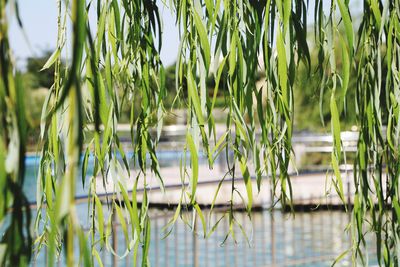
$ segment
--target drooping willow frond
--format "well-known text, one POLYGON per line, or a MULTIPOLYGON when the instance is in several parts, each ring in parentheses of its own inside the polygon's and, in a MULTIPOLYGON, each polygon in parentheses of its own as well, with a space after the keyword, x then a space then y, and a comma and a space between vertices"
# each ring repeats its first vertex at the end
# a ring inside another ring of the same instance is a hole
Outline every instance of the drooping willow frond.
POLYGON ((30 233, 31 218, 28 201, 22 189, 24 183, 25 167, 25 158, 27 134, 27 122, 25 117, 24 90, 19 73, 15 72, 8 36, 7 5, 7 1, 1 0, 0 5, 0 109, 0 190, 2 194, 0 202, 0 219, 3 230, 1 238, 1 242, 3 257, 1 260, 1 265, 16 265, 23 266, 28 264, 31 258, 32 240, 30 233))
MULTIPOLYGON (((397 267, 399 244, 399 135, 400 131, 399 110, 399 13, 399 1, 364 0, 362 18, 357 35, 348 0, 314 1, 313 5, 304 0, 243 0, 239 1, 217 0, 172 0, 167 6, 174 15, 179 32, 179 46, 176 65, 177 98, 187 114, 186 138, 182 156, 182 189, 181 200, 169 227, 184 209, 193 209, 193 215, 201 219, 206 234, 216 228, 206 229, 205 218, 196 200, 200 156, 205 156, 210 169, 221 153, 225 154, 232 185, 230 207, 227 215, 231 230, 236 222, 233 212, 235 199, 242 199, 251 218, 252 199, 265 181, 271 183, 273 204, 291 205, 293 190, 289 175, 289 165, 293 158, 292 145, 294 110, 294 85, 298 66, 303 63, 309 71, 319 74, 321 95, 328 90, 333 148, 332 156, 333 184, 344 205, 345 199, 339 165, 346 162, 341 136, 340 117, 345 114, 348 91, 355 90, 357 115, 360 134, 354 170, 355 191, 352 221, 354 264, 364 262, 364 233, 369 230, 375 233, 377 242, 377 256, 381 265, 397 267), (216 102, 223 83, 227 87, 225 132, 218 137, 214 115, 216 102), (308 23, 314 23, 314 46, 319 53, 315 63, 311 55, 308 23), (238 183, 244 183, 247 197, 242 196, 236 189, 238 183), (210 94, 206 82, 210 77, 215 81, 214 89, 210 94), (351 76, 357 77, 357 88, 349 88, 351 76), (256 177, 257 188, 253 188, 251 178, 256 177), (336 62, 338 54, 342 62, 336 62)), ((62 250, 69 266, 80 264, 91 266, 100 260, 99 249, 106 249, 115 254, 110 243, 112 218, 117 218, 121 223, 126 241, 125 257, 131 252, 136 263, 140 254, 142 265, 147 265, 150 236, 149 200, 146 194, 150 177, 156 177, 162 190, 164 183, 157 157, 157 148, 166 111, 164 106, 167 95, 165 71, 160 56, 164 21, 159 10, 166 4, 151 0, 100 0, 96 1, 58 0, 58 27, 57 48, 43 68, 55 65, 54 83, 43 107, 41 131, 42 148, 38 179, 38 210, 35 225, 36 247, 49 246, 48 263, 53 267, 62 250), (88 189, 89 233, 84 231, 76 211, 75 192, 80 166, 83 186, 88 189), (130 107, 130 149, 133 153, 133 164, 123 147, 117 129, 125 107, 130 107), (68 52, 65 46, 67 42, 72 44, 70 63, 63 74, 61 57, 68 52), (103 204, 96 189, 112 184, 112 190, 103 204), (137 196, 138 187, 144 190, 139 204, 137 196), (70 24, 72 29, 71 41, 66 37, 70 24), (133 187, 126 186, 129 178, 133 187), (95 25, 88 18, 97 19, 95 25), (94 169, 89 171, 89 160, 94 169)), ((27 264, 31 255, 30 213, 22 191, 26 133, 22 84, 13 64, 7 29, 7 6, 17 2, 0 0, 0 103, 1 113, 0 136, 0 189, 6 197, 0 201, 0 220, 4 219, 11 208, 11 221, 2 242, 5 247, 4 263, 27 264)))
POLYGON ((353 220, 358 236, 354 241, 358 240, 354 257, 363 256, 361 252, 366 245, 363 236, 366 226, 362 223, 365 217, 370 217, 372 229, 366 229, 374 232, 377 242, 377 257, 380 265, 387 266, 398 266, 399 256, 399 220, 400 216, 399 201, 399 130, 399 73, 399 15, 400 1, 364 1, 364 12, 362 22, 360 26, 356 65, 357 79, 356 95, 360 133, 355 170, 356 193, 354 201, 353 220))

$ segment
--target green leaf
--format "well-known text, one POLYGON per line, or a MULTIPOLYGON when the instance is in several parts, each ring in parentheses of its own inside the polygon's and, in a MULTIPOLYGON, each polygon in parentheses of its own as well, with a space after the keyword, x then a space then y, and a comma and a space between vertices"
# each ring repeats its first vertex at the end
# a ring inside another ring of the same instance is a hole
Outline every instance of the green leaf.
POLYGON ((105 238, 106 238, 104 234, 104 218, 102 205, 97 195, 94 195, 95 204, 96 208, 96 214, 98 225, 100 240, 100 244, 103 245, 105 238))
POLYGON ((381 13, 379 9, 379 2, 378 4, 377 0, 370 0, 370 6, 372 10, 376 21, 377 27, 379 29, 381 25, 381 13))
POLYGON ((96 259, 99 266, 100 267, 104 267, 103 263, 102 262, 101 258, 97 250, 93 247, 92 252, 92 254, 96 259))
POLYGON ((253 199, 252 184, 250 174, 247 166, 245 157, 241 155, 240 160, 240 167, 243 177, 246 188, 248 200, 247 205, 247 210, 250 215, 253 199))
POLYGON ((336 179, 333 181, 336 191, 338 194, 343 204, 344 204, 346 208, 347 206, 345 205, 346 203, 344 195, 343 184, 339 167, 336 157, 332 151, 332 166, 334 173, 336 179))
POLYGON ((393 145, 392 134, 392 130, 393 118, 392 111, 390 111, 388 118, 388 122, 386 132, 386 136, 389 147, 394 151, 396 150, 394 144, 393 145))
POLYGON ((100 15, 98 19, 97 26, 97 31, 96 50, 96 54, 100 56, 101 46, 103 43, 103 39, 105 31, 105 28, 107 16, 107 6, 105 5, 103 5, 100 15))
POLYGON ((341 44, 342 50, 342 91, 341 102, 340 104, 344 103, 345 96, 346 96, 350 78, 350 64, 349 53, 344 42, 343 38, 342 37, 340 38, 342 45, 341 44))
POLYGON ((394 208, 396 213, 397 218, 400 218, 400 208, 399 201, 397 196, 395 196, 392 203, 393 203, 394 208))
POLYGON ((205 239, 207 231, 206 230, 206 225, 205 218, 198 204, 196 203, 193 205, 197 213, 198 214, 202 224, 203 230, 203 236, 205 239))
POLYGON ((87 171, 88 166, 89 158, 90 153, 89 146, 88 146, 85 151, 85 152, 82 163, 82 182, 83 188, 85 187, 85 183, 87 171))
POLYGON ((136 193, 137 191, 138 177, 135 182, 134 186, 131 193, 132 201, 132 216, 133 214, 132 220, 132 224, 135 225, 135 229, 137 234, 140 234, 141 230, 140 221, 139 222, 138 212, 137 201, 137 197, 136 193))
POLYGON ((145 220, 144 235, 143 249, 142 262, 142 266, 149 266, 149 261, 148 257, 150 245, 151 229, 150 219, 147 216, 145 220))
POLYGON ((219 66, 217 74, 215 81, 215 85, 214 89, 212 102, 210 110, 210 113, 211 115, 214 108, 217 98, 219 89, 220 79, 221 81, 221 76, 224 70, 224 68, 226 61, 227 57, 224 57, 219 66))
POLYGON ((232 36, 229 52, 229 76, 231 76, 232 77, 235 71, 236 65, 236 37, 235 31, 232 36))
POLYGON ((280 29, 278 29, 277 39, 277 43, 278 65, 278 71, 279 83, 281 90, 282 97, 285 108, 287 109, 289 108, 289 104, 288 83, 288 73, 287 68, 286 53, 285 46, 280 29))
MULTIPOLYGON (((0 140, 0 188, 5 188, 7 174, 6 172, 6 168, 5 164, 6 160, 6 150, 3 141, 4 140, 0 140)), ((7 200, 3 197, 1 198, 0 199, 0 205, 4 205, 4 202, 7 200)), ((0 209, 0 220, 2 220, 4 215, 4 211, 0 209)))
POLYGON ((341 261, 349 252, 349 250, 347 250, 343 252, 337 257, 336 258, 332 264, 331 267, 335 266, 335 265, 341 261))
POLYGON ((88 267, 93 266, 91 254, 87 243, 87 238, 86 238, 83 230, 81 229, 78 230, 78 234, 79 242, 80 252, 83 257, 83 266, 88 267))
POLYGON ((335 152, 339 159, 340 159, 341 153, 341 134, 340 125, 339 114, 334 96, 332 95, 330 103, 331 119, 331 124, 335 149, 335 152))
POLYGON ((107 87, 109 91, 113 91, 112 75, 111 66, 111 56, 109 52, 107 52, 106 57, 105 74, 107 87))
POLYGON ((136 190, 137 182, 136 180, 135 186, 132 192, 132 204, 127 193, 123 185, 119 182, 119 187, 123 196, 124 203, 128 210, 129 215, 132 223, 132 231, 136 230, 136 233, 139 234, 141 229, 140 228, 140 222, 139 220, 137 207, 136 200, 136 190))
POLYGON ((173 229, 173 226, 175 222, 176 222, 179 217, 181 209, 181 205, 180 202, 179 202, 174 214, 174 215, 168 223, 162 228, 162 232, 164 232, 162 239, 165 239, 170 234, 173 229), (167 229, 170 228, 169 230, 167 229))
POLYGON ((290 18, 292 11, 291 7, 292 1, 293 0, 284 0, 284 8, 283 12, 284 12, 283 16, 284 34, 284 36, 289 29, 290 18))
POLYGON ((187 75, 188 83, 188 91, 190 99, 192 102, 196 116, 198 122, 200 126, 204 126, 206 124, 205 123, 199 97, 198 92, 196 88, 195 82, 192 75, 191 70, 190 64, 189 63, 187 75))
POLYGON ((343 0, 337 0, 337 1, 344 24, 346 34, 347 38, 348 48, 350 53, 349 54, 349 58, 352 59, 353 55, 353 45, 354 41, 353 40, 354 38, 353 27, 349 12, 349 10, 348 6, 344 4, 343 0))
POLYGON ((51 55, 44 65, 40 71, 46 70, 47 69, 51 67, 56 61, 59 57, 61 52, 60 49, 56 49, 51 55))
POLYGON ((52 179, 51 172, 50 168, 48 168, 45 174, 45 187, 46 199, 47 205, 49 210, 52 210, 54 206, 53 205, 53 183, 52 179))
POLYGON ((208 71, 209 67, 211 58, 210 53, 210 46, 208 41, 207 32, 201 18, 199 14, 197 13, 196 8, 193 8, 193 15, 195 26, 197 30, 200 40, 201 48, 203 52, 203 56, 206 68, 208 71))
POLYGON ((120 207, 116 204, 115 203, 114 207, 119 220, 119 224, 122 230, 124 238, 125 238, 126 245, 128 246, 129 242, 128 230, 127 227, 124 216, 120 207))
POLYGON ((227 132, 223 134, 218 140, 216 144, 212 150, 211 153, 211 155, 213 155, 217 152, 215 151, 218 151, 223 142, 226 141, 226 138, 228 134, 228 132, 227 132))
POLYGON ((199 170, 198 167, 198 151, 192 137, 190 133, 188 133, 186 137, 187 143, 189 147, 191 159, 191 164, 192 174, 190 182, 191 192, 191 204, 195 203, 196 188, 197 188, 199 170))

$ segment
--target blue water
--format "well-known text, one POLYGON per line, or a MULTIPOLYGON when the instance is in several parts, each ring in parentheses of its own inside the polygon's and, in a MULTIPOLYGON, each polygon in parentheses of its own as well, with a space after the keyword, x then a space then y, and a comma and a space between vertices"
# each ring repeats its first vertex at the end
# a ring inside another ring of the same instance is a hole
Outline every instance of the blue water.
MULTIPOLYGON (((209 239, 204 239, 200 232, 194 234, 180 219, 175 225, 173 232, 166 238, 162 239, 162 228, 172 216, 171 212, 152 209, 150 213, 152 217, 151 222, 151 242, 149 255, 151 266, 217 266, 243 266, 247 267, 260 266, 302 266, 306 267, 313 266, 331 266, 335 258, 350 247, 350 240, 348 234, 344 230, 347 224, 348 215, 342 212, 330 211, 307 213, 297 213, 295 218, 288 218, 289 214, 278 212, 254 212, 252 221, 248 220, 245 213, 238 212, 234 215, 242 223, 247 235, 251 239, 247 242, 238 228, 235 229, 236 242, 231 237, 222 245, 229 228, 227 221, 223 220, 209 239)), ((100 255, 105 266, 132 266, 133 257, 132 253, 121 259, 104 250, 100 251, 100 255)), ((125 252, 126 243, 118 224, 114 224, 114 230, 117 234, 117 241, 114 248, 120 256, 125 252)), ((335 266, 352 266, 349 254, 335 266)), ((44 264, 43 251, 37 261, 39 267, 44 264)), ((215 213, 211 218, 214 223, 222 214, 215 213)), ((377 266, 376 261, 370 261, 368 266, 377 266)), ((139 267, 141 254, 139 251, 138 259, 139 267)), ((373 259, 374 255, 369 255, 373 259)))
MULTIPOLYGON (((30 202, 34 203, 36 202, 37 182, 38 172, 38 168, 40 160, 40 157, 34 155, 26 156, 25 163, 26 168, 25 171, 25 180, 23 188, 25 193, 27 197, 30 202)), ((179 162, 183 155, 183 152, 174 150, 166 150, 157 154, 158 160, 160 167, 179 166, 179 162)), ((88 169, 86 173, 85 186, 83 186, 82 181, 81 166, 79 169, 76 186, 76 196, 83 196, 87 194, 88 190, 88 182, 92 174, 94 161, 92 157, 90 157, 88 163, 88 169)), ((133 153, 129 152, 125 154, 128 160, 128 164, 132 167, 135 163, 133 157, 133 153)), ((199 164, 205 163, 206 159, 200 155, 199 160, 199 164)), ((186 155, 187 159, 191 158, 188 152, 186 155)), ((121 165, 123 164, 119 156, 119 158, 121 165)), ((150 162, 147 164, 150 165, 150 162)))
MULTIPOLYGON (((254 212, 251 222, 247 217, 245 213, 237 212, 234 217, 243 225, 244 235, 237 226, 235 230, 236 241, 231 236, 222 245, 229 228, 228 223, 224 218, 209 239, 204 239, 200 233, 193 233, 182 220, 178 220, 171 234, 164 240, 162 229, 173 215, 173 211, 151 209, 149 213, 151 218, 151 233, 150 260, 151 266, 284 266, 331 266, 334 259, 351 246, 350 237, 344 230, 348 223, 349 218, 348 214, 338 211, 327 211, 307 213, 296 213, 295 218, 289 214, 278 211, 272 212, 268 211, 254 212), (245 238, 245 233, 249 237, 249 242, 245 238)), ((30 201, 35 202, 38 157, 26 157, 26 179, 24 190, 30 201)), ((120 259, 104 249, 99 249, 100 255, 105 266, 132 266, 132 251, 127 257, 120 259)), ((177 165, 182 154, 174 151, 159 154, 159 162, 161 166, 170 166, 177 165)), ((115 250, 121 255, 125 252, 126 248, 125 240, 119 225, 115 222, 114 227, 117 237, 115 250)), ((83 226, 87 225, 87 203, 78 204, 78 214, 83 226)), ((35 262, 36 266, 44 266, 46 250, 42 250, 35 262)), ((350 254, 335 266, 351 266, 350 254)), ((78 181, 76 195, 83 195, 87 192, 87 188, 83 188, 82 184, 78 181)), ((216 222, 223 213, 217 212, 211 215, 211 225, 216 222)), ((374 266, 375 262, 371 261, 369 266, 374 266)), ((88 176, 92 173, 89 167, 88 176)), ((197 229, 201 229, 200 223, 197 229)), ((60 265, 64 265, 61 261, 60 265)))

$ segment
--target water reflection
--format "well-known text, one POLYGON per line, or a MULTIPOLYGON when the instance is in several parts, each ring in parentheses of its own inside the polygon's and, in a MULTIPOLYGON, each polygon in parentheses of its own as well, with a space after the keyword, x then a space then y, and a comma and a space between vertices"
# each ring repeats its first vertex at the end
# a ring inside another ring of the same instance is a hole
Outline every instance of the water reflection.
MULTIPOLYGON (((223 220, 210 238, 204 239, 200 233, 195 234, 181 221, 177 222, 173 231, 167 238, 162 239, 162 228, 166 225, 171 214, 156 210, 153 210, 150 256, 151 266, 278 266, 331 266, 336 257, 346 250, 350 248, 350 238, 348 233, 344 230, 348 223, 348 214, 338 211, 321 211, 309 213, 297 212, 294 218, 290 214, 277 211, 254 212, 251 222, 244 213, 236 213, 236 217, 242 224, 248 237, 252 239, 248 243, 238 227, 236 230, 235 241, 230 237, 223 245, 222 243, 229 229, 227 221, 223 220)), ((132 254, 122 259, 117 259, 108 253, 103 253, 102 257, 106 266, 132 266, 132 254)), ((122 255, 125 249, 123 236, 119 232, 116 250, 122 255)), ((351 266, 350 255, 342 260, 337 266, 351 266)), ((214 223, 219 219, 222 213, 216 213, 211 218, 214 223)))
MULTIPOLYGON (((350 234, 344 231, 349 221, 349 214, 339 211, 317 211, 305 213, 297 212, 294 217, 288 213, 264 211, 253 212, 251 221, 247 218, 246 213, 236 212, 235 217, 243 226, 247 235, 250 239, 249 243, 240 229, 236 228, 234 241, 230 236, 225 243, 221 244, 229 230, 229 224, 224 218, 209 239, 204 239, 201 233, 193 233, 180 219, 176 223, 174 229, 168 237, 162 240, 163 228, 172 216, 172 211, 163 211, 154 209, 150 211, 151 223, 151 242, 149 258, 151 266, 296 266, 330 266, 335 258, 351 247, 350 234)), ((27 177, 24 188, 30 201, 35 201, 35 194, 38 158, 32 157, 27 159, 27 177)), ((105 249, 99 249, 104 266, 132 266, 132 252, 122 259, 118 258, 105 249)), ((111 241, 118 255, 123 255, 126 249, 125 239, 119 225, 115 222, 113 230, 115 239, 111 241)), ((172 152, 162 154, 159 164, 167 166, 176 162, 179 154, 172 152)), ((87 225, 87 203, 78 204, 77 210, 83 226, 87 225)), ((32 265, 45 266, 46 251, 44 249, 32 265)), ((350 257, 346 256, 337 266, 351 266, 350 257)), ((210 223, 211 227, 223 214, 217 213, 212 214, 210 223)), ((77 195, 83 195, 88 191, 80 185, 77 188, 77 195)), ((89 168, 88 175, 93 171, 89 168)), ((369 262, 370 266, 377 263, 369 262)), ((61 259, 60 266, 64 265, 61 259)), ((370 255, 371 260, 375 257, 370 255)), ((104 212, 107 219, 108 214, 104 212)), ((198 229, 202 229, 199 224, 198 229)))

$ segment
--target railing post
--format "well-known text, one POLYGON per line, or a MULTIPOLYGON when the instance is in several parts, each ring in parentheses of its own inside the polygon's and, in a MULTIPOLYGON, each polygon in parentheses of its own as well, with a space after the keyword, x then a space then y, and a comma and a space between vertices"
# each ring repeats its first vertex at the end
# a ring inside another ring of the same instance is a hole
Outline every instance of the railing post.
POLYGON ((48 257, 47 246, 45 246, 45 266, 48 267, 49 261, 48 262, 48 257))
POLYGON ((349 174, 347 170, 347 164, 346 166, 346 171, 347 187, 348 203, 348 211, 352 210, 351 209, 351 185, 350 178, 349 174))
POLYGON ((274 212, 272 209, 270 212, 270 219, 271 243, 271 259, 272 263, 271 266, 275 267, 276 265, 276 258, 275 237, 275 229, 274 216, 274 212))
MULTIPOLYGON (((115 211, 113 208, 112 213, 112 248, 116 254, 117 252, 117 234, 116 232, 117 228, 116 226, 117 224, 115 216, 115 211)), ((112 253, 111 252, 112 261, 112 265, 115 267, 117 267, 117 257, 112 253)))
POLYGON ((193 229, 192 234, 193 232, 193 241, 192 239, 193 245, 193 265, 194 267, 198 267, 199 266, 198 261, 198 243, 196 234, 197 226, 197 217, 195 212, 193 213, 194 215, 193 229))

